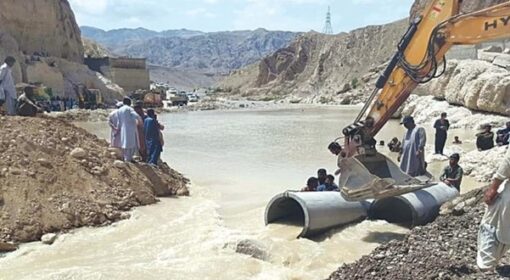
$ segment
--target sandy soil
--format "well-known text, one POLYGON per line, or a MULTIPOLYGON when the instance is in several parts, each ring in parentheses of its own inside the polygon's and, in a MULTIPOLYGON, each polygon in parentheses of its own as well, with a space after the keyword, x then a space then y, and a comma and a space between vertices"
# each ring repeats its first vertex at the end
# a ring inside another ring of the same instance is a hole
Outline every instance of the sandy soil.
POLYGON ((64 231, 77 227, 108 225, 115 221, 130 217, 125 212, 133 207, 157 202, 157 196, 188 195, 187 179, 163 163, 158 169, 142 164, 124 163, 118 160, 118 152, 110 148, 107 142, 65 121, 49 118, 1 117, 0 122, 0 184, 0 242, 26 242, 39 240, 43 234, 64 231))

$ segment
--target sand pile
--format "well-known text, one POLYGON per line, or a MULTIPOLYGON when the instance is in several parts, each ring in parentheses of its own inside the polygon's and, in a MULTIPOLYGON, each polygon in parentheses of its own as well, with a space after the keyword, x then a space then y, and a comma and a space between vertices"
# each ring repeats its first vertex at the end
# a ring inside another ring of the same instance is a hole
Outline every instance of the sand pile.
POLYGON ((64 121, 50 118, 1 117, 0 122, 0 215, 0 241, 17 242, 25 242, 39 240, 43 234, 84 226, 95 226, 106 225, 129 216, 125 211, 137 206, 151 204, 157 201, 156 196, 184 195, 188 193, 186 185, 188 180, 165 164, 159 168, 153 168, 144 164, 124 163, 118 160, 118 153, 110 149, 107 142, 91 134, 64 121))

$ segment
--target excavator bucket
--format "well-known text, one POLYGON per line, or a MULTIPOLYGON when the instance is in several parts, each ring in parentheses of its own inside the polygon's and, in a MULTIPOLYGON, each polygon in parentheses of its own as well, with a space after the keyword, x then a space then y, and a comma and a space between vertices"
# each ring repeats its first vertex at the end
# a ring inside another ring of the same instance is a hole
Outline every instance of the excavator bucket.
POLYGON ((426 188, 436 184, 430 174, 418 177, 412 177, 402 172, 399 167, 388 158, 380 153, 370 155, 360 155, 341 160, 339 165, 341 171, 340 182, 341 193, 344 198, 349 201, 360 201, 370 199, 380 199, 382 198, 396 196, 426 188))

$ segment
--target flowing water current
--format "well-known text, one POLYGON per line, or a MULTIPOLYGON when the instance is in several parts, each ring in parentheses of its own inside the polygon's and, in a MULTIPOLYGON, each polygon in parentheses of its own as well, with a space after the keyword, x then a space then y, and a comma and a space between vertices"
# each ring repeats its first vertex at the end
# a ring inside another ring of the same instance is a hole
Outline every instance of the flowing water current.
MULTIPOLYGON (((313 239, 295 239, 302 228, 280 225, 264 226, 264 208, 271 197, 288 189, 302 188, 308 177, 315 175, 317 169, 323 167, 333 174, 337 161, 326 149, 327 145, 338 136, 342 128, 354 119, 359 107, 300 107, 285 110, 222 111, 183 113, 160 115, 160 121, 166 126, 163 159, 192 180, 191 197, 163 199, 158 204, 134 209, 131 218, 109 227, 79 229, 62 236, 51 246, 34 243, 23 245, 21 249, 0 259, 0 279, 311 279, 324 279, 342 263, 353 262, 382 243, 403 237, 409 230, 381 221, 368 221, 331 231, 313 239), (247 239, 254 240, 266 248, 269 259, 262 261, 235 252, 236 242, 247 239)), ((404 131, 396 121, 389 123, 377 138, 388 141, 394 136, 401 138, 404 131)), ((79 125, 106 139, 110 131, 105 123, 85 123, 79 125)), ((432 163, 430 168, 436 175, 445 163, 432 163)), ((453 131, 465 140, 473 132, 465 131, 453 131)), ((469 189, 477 185, 466 179, 462 188, 469 189)))

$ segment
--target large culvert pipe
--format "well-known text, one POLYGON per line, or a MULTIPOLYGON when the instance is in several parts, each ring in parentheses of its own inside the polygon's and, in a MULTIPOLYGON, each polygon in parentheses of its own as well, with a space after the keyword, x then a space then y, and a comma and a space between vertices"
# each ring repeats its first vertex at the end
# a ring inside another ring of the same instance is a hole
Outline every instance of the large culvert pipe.
POLYGON ((265 211, 265 224, 275 223, 290 224, 300 226, 303 228, 298 237, 305 237, 314 235, 323 232, 328 229, 348 224, 363 219, 367 216, 367 212, 370 206, 370 202, 348 202, 337 192, 296 192, 288 191, 274 197, 269 203, 265 211))
POLYGON ((424 225, 432 221, 438 216, 441 205, 459 196, 459 192, 454 188, 450 187, 440 182, 439 184, 410 193, 405 194, 400 196, 384 198, 379 200, 374 201, 369 211, 369 219, 381 219, 393 223, 404 225, 410 227, 424 225))

